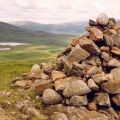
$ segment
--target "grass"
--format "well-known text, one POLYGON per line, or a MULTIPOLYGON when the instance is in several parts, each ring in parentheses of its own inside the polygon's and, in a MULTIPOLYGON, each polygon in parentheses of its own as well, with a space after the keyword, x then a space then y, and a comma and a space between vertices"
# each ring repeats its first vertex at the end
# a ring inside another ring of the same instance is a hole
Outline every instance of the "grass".
POLYGON ((22 73, 29 72, 33 64, 40 64, 42 62, 46 62, 51 60, 55 58, 58 53, 59 52, 63 49, 62 48, 52 47, 45 46, 31 45, 27 45, 29 46, 24 46, 14 47, 10 50, 6 51, 0 51, 0 90, 9 89, 9 87, 12 81, 12 79, 22 74, 22 73))
MULTIPOLYGON (((57 55, 63 48, 61 47, 44 46, 34 45, 29 45, 25 46, 14 47, 10 50, 6 51, 0 51, 0 94, 3 92, 4 91, 10 91, 12 92, 12 96, 10 97, 3 97, 0 95, 0 107, 1 106, 5 105, 7 100, 13 104, 15 104, 25 100, 24 96, 29 96, 32 98, 31 103, 37 108, 41 111, 43 110, 41 101, 39 101, 35 100, 35 98, 36 94, 32 91, 21 92, 16 90, 17 89, 11 89, 10 84, 11 86, 12 81, 14 78, 19 76, 24 73, 30 72, 30 70, 33 64, 39 64, 42 62, 47 62, 53 60, 57 55)), ((9 110, 10 111, 16 112, 15 120, 21 120, 20 115, 21 117, 21 112, 17 110, 12 106, 7 106, 7 109, 5 109, 6 114, 8 115, 10 114, 9 110)), ((29 120, 40 120, 40 118, 38 118, 35 116, 34 116, 29 120)), ((42 113, 41 116, 41 120, 46 120, 46 118, 42 113)))

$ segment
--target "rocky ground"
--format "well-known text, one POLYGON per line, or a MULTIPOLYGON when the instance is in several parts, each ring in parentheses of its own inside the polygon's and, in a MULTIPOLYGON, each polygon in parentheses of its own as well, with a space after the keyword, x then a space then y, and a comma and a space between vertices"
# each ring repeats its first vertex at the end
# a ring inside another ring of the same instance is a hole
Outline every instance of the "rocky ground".
MULTIPOLYGON (((47 64, 42 62, 40 65, 35 64, 32 68, 30 73, 24 74, 13 81, 11 87, 22 93, 24 99, 18 102, 19 103, 15 102, 12 107, 17 111, 21 111, 20 116, 24 117, 20 119, 32 119, 63 120, 120 120, 120 74, 119 76, 120 70, 120 25, 117 24, 114 18, 110 18, 105 14, 100 14, 95 21, 89 19, 89 25, 86 29, 88 33, 78 38, 73 39, 72 41, 64 51, 60 54, 58 56, 55 61, 47 64), (35 91, 34 97, 31 97, 25 94, 27 90, 28 91, 35 91), (37 101, 42 105, 36 105, 33 101, 37 101)), ((4 110, 1 106, 1 110, 4 114, 4 110)), ((5 103, 10 105, 10 101, 5 103)), ((7 93, 9 97, 10 93, 7 93)))

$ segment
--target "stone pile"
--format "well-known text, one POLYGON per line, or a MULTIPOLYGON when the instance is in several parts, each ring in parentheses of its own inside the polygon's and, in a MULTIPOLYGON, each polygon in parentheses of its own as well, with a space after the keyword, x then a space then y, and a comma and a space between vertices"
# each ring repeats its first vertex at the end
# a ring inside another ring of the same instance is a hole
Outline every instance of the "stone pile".
POLYGON ((44 104, 49 105, 58 104, 60 103, 64 105, 77 107, 84 106, 89 110, 93 110, 96 111, 100 109, 104 109, 103 110, 111 108, 116 112, 120 110, 120 26, 114 18, 108 18, 107 14, 102 13, 97 17, 96 21, 89 20, 89 25, 86 29, 88 32, 84 35, 78 38, 73 39, 69 45, 65 49, 62 53, 58 55, 57 59, 52 63, 43 63, 39 65, 34 65, 31 70, 31 73, 22 75, 18 80, 14 81, 13 86, 18 86, 26 89, 33 88, 39 96, 41 96, 44 104))

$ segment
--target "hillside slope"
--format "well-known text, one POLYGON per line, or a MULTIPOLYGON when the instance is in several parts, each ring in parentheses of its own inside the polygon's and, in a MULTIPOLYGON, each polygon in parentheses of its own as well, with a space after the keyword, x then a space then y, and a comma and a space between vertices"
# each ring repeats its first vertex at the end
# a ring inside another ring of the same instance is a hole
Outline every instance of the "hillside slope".
POLYGON ((15 42, 30 43, 36 44, 47 45, 60 46, 64 46, 71 37, 74 37, 70 35, 56 34, 40 31, 34 31, 21 28, 9 24, 4 22, 0 22, 0 42, 15 42))
POLYGON ((12 24, 19 27, 28 29, 37 31, 41 30, 42 31, 54 33, 64 34, 68 34, 79 35, 81 33, 85 32, 84 28, 87 26, 87 22, 86 21, 76 22, 63 23, 59 24, 43 24, 30 21, 16 21, 18 22, 14 22, 10 23, 12 24))

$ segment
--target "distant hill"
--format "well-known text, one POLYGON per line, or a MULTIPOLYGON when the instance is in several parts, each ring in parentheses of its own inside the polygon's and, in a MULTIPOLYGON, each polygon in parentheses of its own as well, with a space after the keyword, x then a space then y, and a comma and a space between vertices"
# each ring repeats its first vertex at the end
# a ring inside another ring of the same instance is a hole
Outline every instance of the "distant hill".
POLYGON ((73 22, 58 24, 43 24, 30 21, 16 21, 18 22, 14 22, 10 23, 12 24, 19 27, 32 30, 39 31, 39 30, 42 31, 54 33, 63 34, 69 34, 78 35, 84 32, 85 32, 85 27, 87 26, 87 22, 85 21, 77 22, 73 22))
POLYGON ((30 30, 23 28, 17 27, 13 25, 3 22, 0 22, 0 42, 16 42, 29 43, 38 44, 47 45, 60 46, 64 46, 68 41, 71 37, 74 37, 71 35, 56 34, 40 31, 36 31, 30 30))

